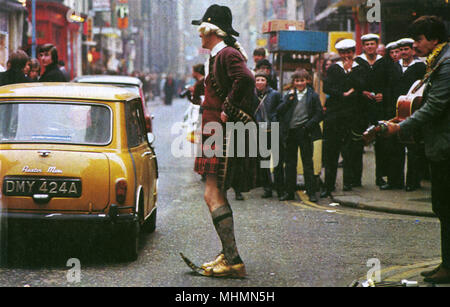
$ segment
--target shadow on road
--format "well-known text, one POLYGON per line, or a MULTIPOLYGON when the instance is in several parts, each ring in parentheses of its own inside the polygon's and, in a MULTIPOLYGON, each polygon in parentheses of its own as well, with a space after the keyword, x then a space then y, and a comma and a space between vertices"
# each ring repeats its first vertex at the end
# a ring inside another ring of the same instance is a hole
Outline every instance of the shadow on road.
MULTIPOLYGON (((105 267, 112 264, 128 263, 119 256, 117 251, 118 247, 114 239, 106 234, 92 233, 81 233, 77 231, 46 232, 44 233, 27 229, 23 229, 20 231, 9 230, 7 234, 3 233, 1 243, 0 268, 42 269, 43 268, 53 269, 62 268, 67 269, 69 259, 76 258, 85 266, 94 267, 98 266, 105 267)), ((157 233, 149 234, 142 232, 139 239, 139 252, 143 251, 146 245, 151 244, 154 238, 157 233)))

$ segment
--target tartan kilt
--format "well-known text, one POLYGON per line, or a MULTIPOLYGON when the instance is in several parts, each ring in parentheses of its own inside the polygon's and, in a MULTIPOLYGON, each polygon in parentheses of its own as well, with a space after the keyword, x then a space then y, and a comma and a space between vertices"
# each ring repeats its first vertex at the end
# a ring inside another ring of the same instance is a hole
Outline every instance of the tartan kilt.
POLYGON ((259 157, 215 157, 217 156, 207 157, 203 154, 203 143, 202 146, 202 155, 195 159, 194 171, 201 175, 217 175, 219 178, 219 188, 226 191, 230 188, 235 188, 241 192, 247 192, 255 188, 262 186, 259 173, 260 171, 259 163, 260 161, 259 157), (224 172, 225 176, 221 176, 224 172))
POLYGON ((194 171, 199 174, 202 175, 212 174, 213 175, 218 174, 220 159, 224 159, 223 158, 217 157, 209 157, 211 158, 205 157, 196 157, 194 171))

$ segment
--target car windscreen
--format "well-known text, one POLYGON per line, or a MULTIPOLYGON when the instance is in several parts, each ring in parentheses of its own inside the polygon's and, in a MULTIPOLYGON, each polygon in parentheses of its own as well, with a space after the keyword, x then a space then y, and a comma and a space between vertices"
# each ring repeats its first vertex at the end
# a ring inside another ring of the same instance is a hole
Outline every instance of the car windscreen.
POLYGON ((0 104, 0 143, 56 143, 90 145, 105 145, 110 143, 112 130, 112 116, 110 108, 103 105, 85 104, 31 103, 28 102, 24 103, 12 103, 0 104))

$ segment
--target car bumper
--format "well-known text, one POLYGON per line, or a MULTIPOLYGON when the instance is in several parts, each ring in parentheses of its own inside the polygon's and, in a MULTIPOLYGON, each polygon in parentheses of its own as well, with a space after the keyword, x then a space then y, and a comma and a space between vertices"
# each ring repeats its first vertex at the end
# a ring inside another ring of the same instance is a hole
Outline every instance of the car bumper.
POLYGON ((98 228, 111 229, 132 227, 137 222, 137 216, 133 213, 120 214, 114 210, 109 214, 77 214, 55 213, 28 213, 6 212, 0 212, 0 222, 2 227, 19 224, 44 225, 52 225, 56 226, 60 225, 66 228, 69 226, 78 226, 82 227, 91 226, 97 226, 98 228))

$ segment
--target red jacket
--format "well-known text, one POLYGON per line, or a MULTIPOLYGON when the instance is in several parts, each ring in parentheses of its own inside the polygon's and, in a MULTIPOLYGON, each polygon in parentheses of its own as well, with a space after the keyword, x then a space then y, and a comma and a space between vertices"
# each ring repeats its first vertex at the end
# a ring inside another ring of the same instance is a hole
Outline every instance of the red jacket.
MULTIPOLYGON (((224 47, 215 57, 214 65, 212 71, 220 89, 226 93, 229 101, 235 106, 240 108, 250 114, 254 113, 253 95, 254 95, 255 80, 253 75, 247 67, 245 59, 239 51, 232 47, 224 47)), ((215 90, 212 85, 211 78, 211 73, 205 78, 205 99, 202 105, 204 109, 202 119, 204 124, 214 121, 221 123, 220 115, 223 110, 224 101, 217 95, 215 90)))

